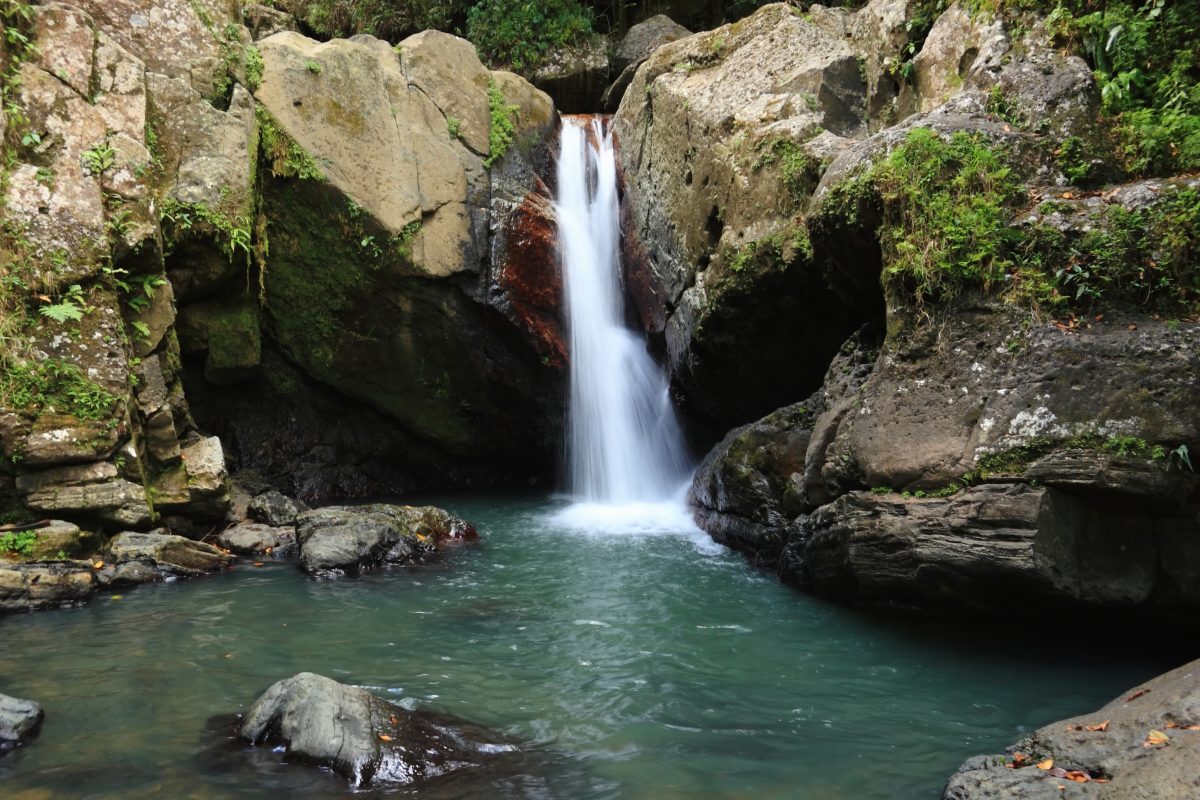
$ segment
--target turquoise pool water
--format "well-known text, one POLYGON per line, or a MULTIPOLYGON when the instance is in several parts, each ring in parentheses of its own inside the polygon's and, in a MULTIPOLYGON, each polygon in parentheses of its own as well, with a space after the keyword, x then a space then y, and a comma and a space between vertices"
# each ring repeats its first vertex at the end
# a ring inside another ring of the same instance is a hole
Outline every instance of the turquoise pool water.
MULTIPOLYGON (((245 709, 271 682, 307 669, 362 686, 401 704, 441 710, 492 726, 526 742, 534 755, 518 773, 469 775, 423 793, 420 797, 893 799, 938 797, 947 776, 969 755, 997 751, 1031 728, 1096 707, 1135 683, 1174 665, 1077 637, 1057 636, 1051 623, 1025 619, 1010 626, 922 624, 872 618, 799 594, 695 533, 606 533, 574 529, 555 516, 565 503, 544 497, 452 496, 433 499, 478 524, 482 539, 431 564, 343 580, 309 580, 291 564, 241 565, 228 575, 101 595, 85 608, 0 618, 0 692, 42 701, 48 716, 40 738, 0 762, 0 794, 6 798, 257 797, 336 797, 350 794, 339 779, 310 767, 280 764, 276 754, 227 745, 228 715, 245 709)), ((406 796, 408 790, 367 793, 406 796)))

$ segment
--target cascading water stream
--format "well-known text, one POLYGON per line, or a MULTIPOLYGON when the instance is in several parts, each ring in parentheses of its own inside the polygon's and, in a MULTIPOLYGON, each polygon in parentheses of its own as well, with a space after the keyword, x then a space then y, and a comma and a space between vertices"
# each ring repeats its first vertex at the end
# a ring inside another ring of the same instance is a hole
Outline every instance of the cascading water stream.
POLYGON ((557 169, 558 199, 556 204, 569 336, 571 376, 567 450, 570 492, 584 503, 616 505, 667 503, 678 497, 691 469, 669 395, 666 378, 647 352, 644 343, 625 327, 619 259, 619 219, 615 149, 602 117, 566 117, 563 124, 557 169))

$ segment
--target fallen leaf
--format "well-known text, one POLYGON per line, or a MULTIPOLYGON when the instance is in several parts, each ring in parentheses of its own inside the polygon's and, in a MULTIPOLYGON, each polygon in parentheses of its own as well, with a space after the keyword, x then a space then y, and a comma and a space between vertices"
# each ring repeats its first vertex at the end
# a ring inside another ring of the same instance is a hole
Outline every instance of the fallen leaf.
POLYGON ((1066 770, 1059 767, 1052 767, 1047 773, 1047 777, 1060 778, 1067 778, 1068 774, 1066 770))
POLYGON ((1165 733, 1153 729, 1148 732, 1146 739, 1143 743, 1143 747, 1153 747, 1165 745, 1169 742, 1169 738, 1165 733))
POLYGON ((123 599, 123 595, 110 595, 110 600, 116 601, 121 600, 123 599))
POLYGON ((1126 702, 1130 702, 1144 695, 1150 691, 1150 689, 1139 689, 1125 699, 1126 702))
POLYGON ((1173 720, 1169 720, 1164 724, 1164 728, 1171 729, 1179 727, 1177 723, 1173 720))
POLYGON ((105 563, 101 560, 92 563, 91 565, 93 569, 100 569, 104 567, 105 563))
POLYGON ((395 717, 394 715, 389 717, 390 722, 394 725, 398 725, 398 720, 396 716, 395 717))
POLYGON ((1106 720, 1101 723, 1094 725, 1088 725, 1084 726, 1085 730, 1093 732, 1104 732, 1108 730, 1110 720, 1106 720))
POLYGON ((264 553, 269 555, 272 551, 273 549, 272 547, 269 547, 265 548, 264 553))
POLYGON ((1091 781, 1097 783, 1106 784, 1110 782, 1110 780, 1105 778, 1095 778, 1091 781))
POLYGON ((1085 772, 1076 770, 1066 771, 1065 778, 1068 780, 1079 783, 1085 783, 1091 781, 1091 776, 1085 772))
POLYGON ((265 566, 264 562, 258 561, 260 562, 254 562, 253 561, 252 566, 257 567, 261 567, 265 566))
POLYGON ((389 735, 380 733, 378 737, 381 741, 388 742, 393 741, 393 737, 389 735))
POLYGON ((1047 759, 1043 761, 1036 764, 1036 767, 1041 770, 1050 770, 1054 765, 1053 759, 1047 759))
POLYGON ((1137 325, 1132 323, 1128 325, 1128 330, 1131 331, 1136 331, 1137 329, 1137 325))
POLYGON ((1064 192, 1061 196, 1062 199, 1072 199, 1074 195, 1070 192, 1064 192))
POLYGON ((1200 724, 1192 724, 1194 725, 1189 725, 1183 728, 1183 730, 1192 731, 1200 731, 1200 724))
POLYGON ((225 653, 223 657, 226 659, 231 659, 235 656, 233 653, 225 653))

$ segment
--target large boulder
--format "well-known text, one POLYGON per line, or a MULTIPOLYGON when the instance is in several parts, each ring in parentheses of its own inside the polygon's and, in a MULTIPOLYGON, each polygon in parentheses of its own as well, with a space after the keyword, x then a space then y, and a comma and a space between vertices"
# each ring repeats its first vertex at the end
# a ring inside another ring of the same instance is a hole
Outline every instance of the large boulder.
POLYGON ((248 505, 247 510, 250 517, 269 526, 289 526, 294 525, 296 516, 303 511, 309 510, 306 505, 275 490, 269 490, 253 498, 248 505))
POLYGON ((237 554, 251 556, 271 556, 275 558, 286 558, 294 555, 296 548, 296 540, 295 529, 290 526, 277 526, 254 523, 242 523, 230 527, 218 534, 215 540, 218 546, 237 554))
POLYGON ((38 703, 0 694, 0 754, 17 747, 36 735, 44 719, 43 707, 38 703))
POLYGON ((295 520, 302 569, 310 573, 324 574, 355 573, 380 565, 411 562, 451 542, 477 538, 477 533, 471 524, 439 508, 372 504, 361 506, 334 506, 300 513, 295 520))
POLYGON ((637 71, 615 118, 628 188, 622 209, 629 295, 643 328, 664 346, 673 381, 692 416, 720 430, 808 394, 817 386, 829 360, 849 333, 880 310, 875 288, 846 299, 833 293, 815 264, 802 213, 824 162, 866 130, 866 89, 855 50, 844 36, 836 36, 783 4, 765 6, 740 22, 660 46, 637 71))
POLYGON ((22 612, 79 605, 85 603, 100 587, 91 567, 65 562, 51 563, 41 562, 25 564, 0 564, 0 613, 22 612))
POLYGON ((613 53, 610 72, 615 77, 601 99, 602 108, 609 113, 615 112, 638 67, 660 46, 691 35, 691 31, 675 22, 669 16, 658 14, 630 27, 613 53))
POLYGON ((105 553, 108 562, 102 570, 101 579, 135 583, 172 577, 193 577, 226 569, 233 563, 235 558, 212 545, 191 540, 181 536, 156 532, 145 533, 123 532, 114 536, 106 546, 105 553), (103 570, 113 570, 111 575, 103 570))
POLYGON ((1096 798, 1100 800, 1164 800, 1195 797, 1200 789, 1200 662, 1194 661, 1129 690, 1095 712, 1048 724, 1008 748, 1007 754, 969 758, 949 780, 942 800, 988 800, 1017 797, 1044 800, 1059 798, 1096 798))
POLYGON ((485 70, 469 42, 431 30, 406 39, 395 48, 365 36, 321 44, 287 31, 262 40, 263 78, 257 90, 265 160, 262 212, 270 222, 270 253, 259 295, 264 336, 309 376, 390 418, 390 428, 441 451, 441 460, 485 459, 514 464, 547 459, 560 395, 549 388, 561 379, 561 364, 547 358, 544 338, 512 300, 527 283, 492 284, 490 228, 503 228, 508 214, 534 184, 535 162, 543 156, 556 117, 549 99, 515 75, 485 70), (492 119, 510 118, 513 141, 504 154, 492 151, 492 119), (520 175, 520 194, 510 195, 509 172, 520 175))
POLYGON ((286 759, 308 763, 327 768, 346 778, 353 788, 414 784, 452 772, 477 768, 501 754, 514 752, 517 747, 474 725, 425 711, 411 711, 380 699, 362 689, 340 683, 320 675, 304 672, 273 684, 248 710, 238 732, 239 737, 254 745, 282 748, 286 759))

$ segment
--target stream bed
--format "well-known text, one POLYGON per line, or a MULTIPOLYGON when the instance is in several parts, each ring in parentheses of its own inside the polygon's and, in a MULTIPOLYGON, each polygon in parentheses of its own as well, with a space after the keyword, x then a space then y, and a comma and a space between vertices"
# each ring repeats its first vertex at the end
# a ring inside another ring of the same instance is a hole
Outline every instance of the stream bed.
POLYGON ((464 776, 420 793, 420 797, 635 798, 784 798, 799 800, 937 798, 947 777, 969 755, 998 751, 1033 728, 1095 707, 1174 664, 1077 636, 1058 636, 1049 623, 939 625, 872 618, 795 592, 697 532, 663 519, 634 528, 618 520, 609 530, 586 530, 561 515, 566 501, 542 497, 458 495, 428 499, 476 523, 482 541, 453 551, 435 563, 341 580, 309 580, 292 563, 240 564, 231 574, 98 595, 86 608, 0 617, 0 692, 43 702, 48 717, 38 740, 0 760, 0 796, 13 799, 407 796, 416 792, 398 789, 351 793, 339 777, 228 743, 229 715, 246 709, 270 683, 304 670, 363 687, 402 705, 442 710, 492 727, 528 744, 535 757, 523 774, 464 776))

